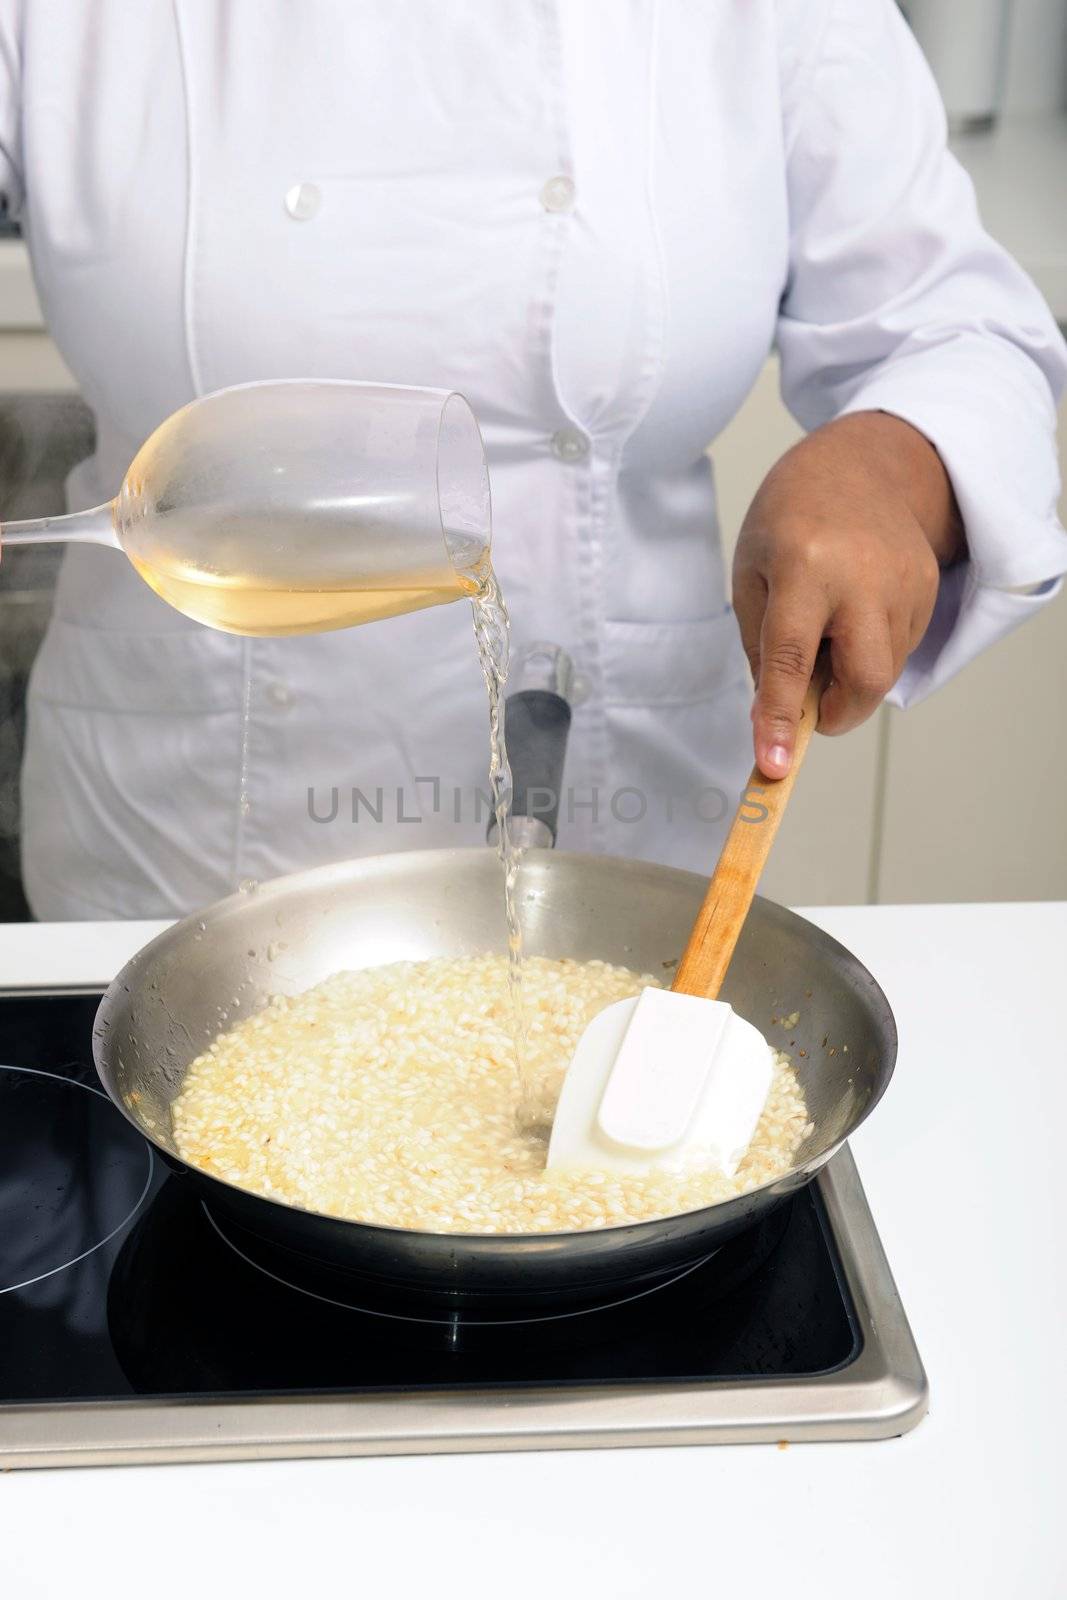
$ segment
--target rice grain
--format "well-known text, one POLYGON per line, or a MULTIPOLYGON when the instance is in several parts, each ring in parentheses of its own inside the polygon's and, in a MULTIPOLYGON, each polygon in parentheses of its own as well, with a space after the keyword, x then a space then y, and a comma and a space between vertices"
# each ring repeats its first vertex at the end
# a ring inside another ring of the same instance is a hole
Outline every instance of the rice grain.
MULTIPOLYGON (((516 1120, 517 1083, 505 957, 489 955, 405 963, 336 974, 299 997, 277 998, 218 1037, 192 1064, 172 1109, 175 1142, 183 1160, 229 1182, 279 1201, 354 1220, 433 1232, 533 1233, 583 1230, 673 1215, 724 1200, 785 1174, 810 1128, 800 1084, 787 1056, 776 1051, 773 1084, 749 1150, 733 1179, 718 1171, 622 1176, 601 1171, 546 1172, 544 1142, 519 1132, 516 1120)), ((659 980, 604 963, 528 957, 523 966, 528 1070, 535 1090, 526 1114, 548 1123, 569 1059, 587 1022, 603 1007, 659 980)))

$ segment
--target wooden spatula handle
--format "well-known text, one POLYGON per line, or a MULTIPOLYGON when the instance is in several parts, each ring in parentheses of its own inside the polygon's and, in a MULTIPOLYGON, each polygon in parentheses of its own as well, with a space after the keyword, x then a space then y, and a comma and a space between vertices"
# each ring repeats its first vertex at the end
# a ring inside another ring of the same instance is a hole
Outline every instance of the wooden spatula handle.
POLYGON ((753 769, 672 984, 672 991, 712 999, 717 998, 805 753, 818 719, 819 700, 829 680, 829 664, 821 657, 805 697, 795 743, 793 760, 788 776, 774 781, 765 777, 757 766, 753 769))

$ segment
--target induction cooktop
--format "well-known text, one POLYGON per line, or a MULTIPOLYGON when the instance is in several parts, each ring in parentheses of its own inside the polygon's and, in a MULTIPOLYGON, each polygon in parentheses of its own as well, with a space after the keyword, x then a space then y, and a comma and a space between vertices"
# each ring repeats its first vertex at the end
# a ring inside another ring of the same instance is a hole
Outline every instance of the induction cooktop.
POLYGON ((213 1215, 193 1184, 169 1172, 98 1087, 89 1047, 98 994, 37 991, 0 997, 0 1467, 478 1450, 879 1438, 900 1434, 920 1421, 926 1406, 926 1378, 849 1150, 842 1149, 819 1177, 761 1224, 669 1283, 604 1308, 488 1327, 462 1313, 428 1321, 416 1308, 357 1302, 342 1274, 281 1252, 213 1215))

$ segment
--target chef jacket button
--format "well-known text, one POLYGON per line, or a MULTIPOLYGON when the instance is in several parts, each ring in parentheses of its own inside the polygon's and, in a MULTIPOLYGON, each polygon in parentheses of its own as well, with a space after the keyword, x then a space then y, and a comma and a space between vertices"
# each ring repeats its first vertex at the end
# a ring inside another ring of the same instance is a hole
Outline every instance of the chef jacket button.
POLYGON ((581 461, 588 455, 590 448, 590 441, 587 435, 575 428, 566 427, 557 431, 552 437, 551 443, 553 452, 562 461, 571 463, 581 461))
POLYGON ((570 212, 574 206, 576 194, 575 182, 567 175, 558 175, 549 179, 542 188, 540 198, 544 209, 551 213, 559 213, 570 212))
POLYGON ((270 683, 266 691, 267 697, 271 704, 278 708, 285 708, 291 705, 293 697, 292 692, 288 685, 279 681, 270 683))
POLYGON ((295 220, 308 220, 314 216, 320 208, 322 196, 318 185, 311 182, 302 182, 292 186, 286 193, 284 203, 289 216, 295 220))

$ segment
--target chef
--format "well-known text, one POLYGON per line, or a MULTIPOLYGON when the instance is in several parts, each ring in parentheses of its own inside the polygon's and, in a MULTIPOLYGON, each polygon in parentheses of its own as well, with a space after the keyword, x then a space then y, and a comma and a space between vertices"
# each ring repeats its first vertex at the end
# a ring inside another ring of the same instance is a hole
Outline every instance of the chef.
MULTIPOLYGON (((969 181, 945 148, 944 116, 924 61, 890 0, 162 0, 0 0, 0 184, 9 214, 22 222, 50 331, 98 418, 97 453, 71 475, 72 508, 110 499, 142 439, 190 397, 247 380, 295 377, 359 379, 453 388, 468 396, 484 430, 493 482, 495 559, 519 643, 547 640, 569 650, 581 682, 561 810, 561 843, 707 869, 753 754, 771 778, 788 770, 801 698, 821 638, 830 639, 834 680, 822 703, 821 731, 843 734, 889 698, 913 704, 1050 599, 1067 564, 1052 433, 1066 352, 1046 307, 1025 274, 981 229, 969 181), (784 400, 809 433, 770 473, 745 520, 730 588, 723 571, 708 446, 743 402, 772 346, 780 353, 784 400)), ((168 916, 288 869, 359 854, 483 839, 487 745, 484 694, 462 603, 317 638, 241 640, 190 623, 153 595, 119 553, 86 545, 67 551, 50 628, 33 672, 23 787, 26 889, 40 918, 168 916)))

